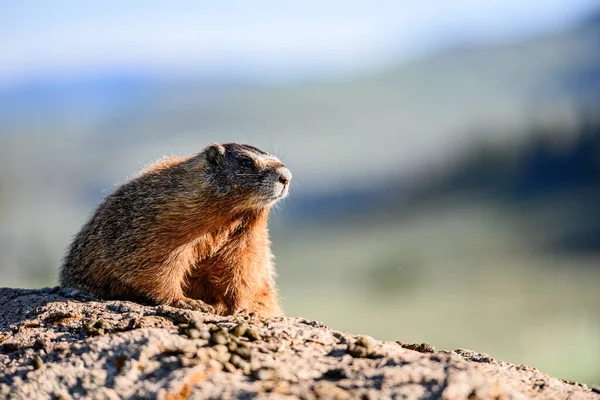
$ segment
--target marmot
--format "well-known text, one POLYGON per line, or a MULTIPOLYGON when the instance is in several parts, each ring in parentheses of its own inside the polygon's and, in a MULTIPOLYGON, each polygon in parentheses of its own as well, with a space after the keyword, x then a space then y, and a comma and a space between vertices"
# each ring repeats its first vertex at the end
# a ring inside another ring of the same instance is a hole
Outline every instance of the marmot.
POLYGON ((106 299, 123 299, 214 312, 223 315, 246 312, 265 317, 281 315, 267 224, 269 210, 279 200, 287 196, 292 174, 278 158, 253 146, 230 143, 210 145, 195 155, 179 158, 166 158, 155 163, 134 178, 119 187, 103 201, 72 242, 61 269, 60 284, 64 287, 79 288, 106 299))

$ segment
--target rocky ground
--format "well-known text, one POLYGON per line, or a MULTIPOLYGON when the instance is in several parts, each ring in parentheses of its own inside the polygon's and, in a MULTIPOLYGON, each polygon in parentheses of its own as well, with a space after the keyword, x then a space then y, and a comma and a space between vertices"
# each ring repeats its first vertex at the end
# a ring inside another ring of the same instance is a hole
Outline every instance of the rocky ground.
POLYGON ((145 306, 125 301, 98 301, 72 290, 53 289, 36 290, 0 289, 0 398, 32 399, 37 398, 84 398, 107 399, 132 398, 190 399, 219 398, 329 398, 334 399, 427 398, 468 399, 483 398, 552 398, 599 399, 598 389, 548 376, 531 367, 498 361, 485 354, 462 349, 436 352, 430 345, 405 345, 394 342, 383 342, 330 329, 321 323, 300 318, 278 318, 263 320, 249 316, 222 317, 163 306, 145 306))

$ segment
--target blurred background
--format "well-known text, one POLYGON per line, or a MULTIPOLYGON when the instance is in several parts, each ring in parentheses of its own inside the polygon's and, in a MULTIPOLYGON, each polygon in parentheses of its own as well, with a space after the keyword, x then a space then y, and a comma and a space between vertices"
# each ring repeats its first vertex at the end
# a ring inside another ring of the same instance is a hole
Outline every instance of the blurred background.
POLYGON ((294 173, 293 193, 270 218, 286 314, 320 320, 333 328, 372 335, 378 339, 433 343, 439 349, 471 348, 514 363, 525 363, 559 377, 600 384, 600 4, 597 0, 495 1, 462 0, 405 2, 379 0, 370 2, 182 1, 24 2, 0 3, 0 286, 53 287, 66 246, 94 209, 115 186, 161 155, 194 153, 212 141, 250 143, 279 155, 294 173))

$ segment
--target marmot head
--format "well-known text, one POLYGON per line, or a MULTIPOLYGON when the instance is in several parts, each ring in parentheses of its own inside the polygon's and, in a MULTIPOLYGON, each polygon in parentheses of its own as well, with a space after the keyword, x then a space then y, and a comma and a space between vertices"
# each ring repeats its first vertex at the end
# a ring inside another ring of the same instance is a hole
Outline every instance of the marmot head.
POLYGON ((205 177, 210 181, 211 187, 215 187, 219 197, 227 197, 234 201, 235 207, 253 209, 270 207, 279 200, 287 196, 292 175, 278 158, 253 146, 234 143, 226 144, 213 144, 204 149, 202 153, 206 161, 205 177))

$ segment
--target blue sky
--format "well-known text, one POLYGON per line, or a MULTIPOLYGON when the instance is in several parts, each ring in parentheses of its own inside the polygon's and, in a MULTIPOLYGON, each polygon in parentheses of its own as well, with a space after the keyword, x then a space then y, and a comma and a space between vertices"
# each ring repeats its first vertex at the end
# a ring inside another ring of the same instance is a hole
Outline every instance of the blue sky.
POLYGON ((90 2, 78 0, 46 2, 21 0, 0 3, 0 42, 3 48, 0 63, 0 87, 15 84, 41 75, 70 74, 91 74, 108 70, 130 69, 154 72, 186 72, 233 70, 266 76, 286 78, 311 74, 360 72, 453 45, 511 40, 555 30, 573 23, 598 6, 598 2, 589 0, 558 0, 536 1, 508 0, 424 0, 408 2, 386 0, 357 2, 337 1, 192 1, 113 1, 90 2))

